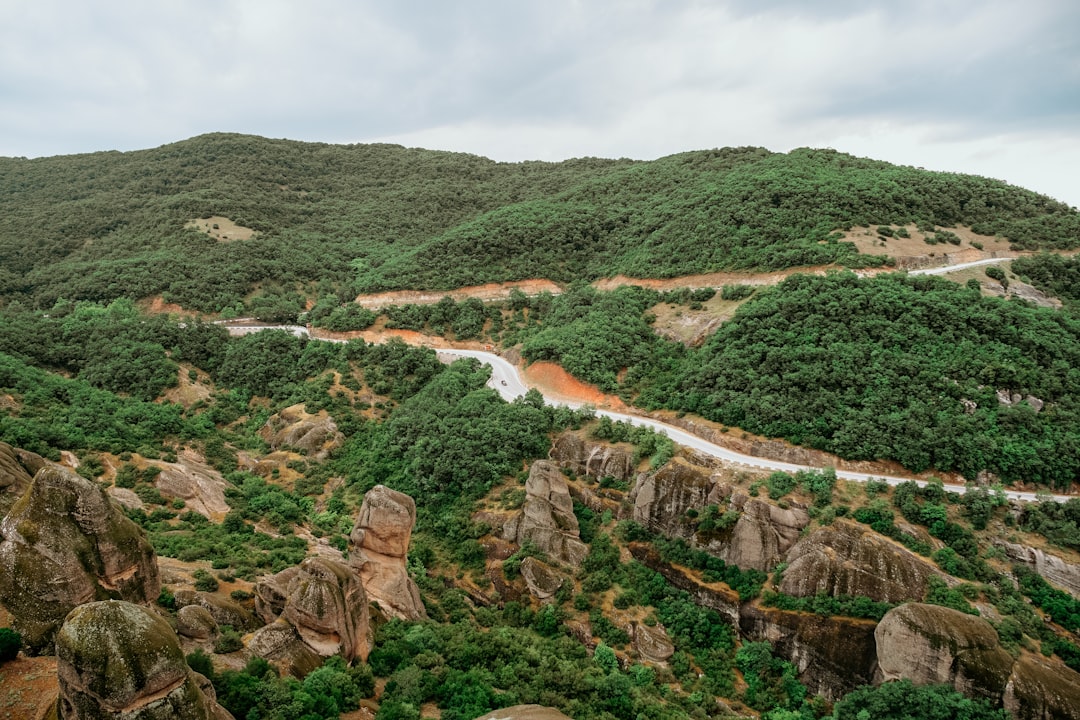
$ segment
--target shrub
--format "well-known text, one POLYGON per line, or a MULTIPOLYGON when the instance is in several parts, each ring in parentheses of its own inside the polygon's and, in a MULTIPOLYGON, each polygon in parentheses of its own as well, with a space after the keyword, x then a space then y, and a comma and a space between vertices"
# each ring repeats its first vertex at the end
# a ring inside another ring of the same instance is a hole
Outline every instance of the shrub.
POLYGON ((20 651, 22 639, 19 633, 8 628, 0 628, 0 663, 2 663, 15 659, 20 651))

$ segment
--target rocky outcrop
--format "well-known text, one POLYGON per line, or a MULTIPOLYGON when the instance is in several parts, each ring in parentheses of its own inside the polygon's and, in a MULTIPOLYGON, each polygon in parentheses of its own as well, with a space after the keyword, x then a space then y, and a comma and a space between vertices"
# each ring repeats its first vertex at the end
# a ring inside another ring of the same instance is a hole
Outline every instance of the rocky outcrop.
POLYGON ((666 536, 687 539, 690 544, 743 569, 769 570, 781 561, 809 521, 808 513, 801 507, 783 508, 740 493, 734 493, 709 470, 689 463, 681 458, 675 458, 657 472, 641 479, 634 490, 634 519, 653 531, 666 536), (690 516, 700 514, 708 505, 716 505, 721 512, 734 511, 740 513, 737 522, 723 530, 699 533, 690 516))
POLYGON ((256 614, 263 622, 268 624, 274 622, 282 613, 288 598, 289 584, 300 571, 300 566, 294 566, 285 569, 275 575, 267 576, 259 580, 254 589, 256 614))
POLYGON ((841 519, 828 526, 822 527, 797 542, 787 555, 787 565, 779 590, 790 595, 804 597, 818 594, 864 596, 880 602, 897 603, 920 601, 925 597, 928 578, 942 575, 935 567, 916 554, 893 543, 861 524, 841 519))
POLYGON ((730 620, 732 624, 738 624, 741 601, 737 593, 724 583, 708 583, 702 580, 691 571, 664 562, 657 552, 649 544, 636 542, 629 545, 630 554, 644 565, 658 572, 672 585, 689 593, 694 603, 700 606, 714 610, 730 620))
POLYGON ((580 540, 578 522, 574 513, 566 479, 556 465, 549 461, 540 460, 533 463, 526 484, 526 498, 521 512, 503 526, 504 539, 521 544, 527 541, 531 543, 553 560, 573 566, 578 566, 587 554, 589 548, 580 540))
POLYGON ((1024 654, 1015 663, 1003 696, 1003 706, 1018 720, 1080 720, 1080 674, 1050 660, 1032 655, 1024 654))
POLYGON ((677 456, 653 474, 644 476, 636 485, 632 494, 634 505, 633 519, 654 532, 670 537, 680 537, 691 541, 695 533, 693 525, 688 522, 687 510, 699 511, 708 505, 725 503, 730 495, 730 489, 720 482, 708 469, 692 464, 677 456))
POLYGON ((532 596, 543 602, 551 600, 562 586, 565 577, 557 569, 533 557, 529 556, 523 559, 520 566, 520 572, 532 596))
POLYGON ((176 616, 177 633, 184 637, 199 640, 205 640, 217 635, 219 630, 218 624, 207 609, 198 605, 189 605, 178 609, 176 616))
POLYGON ((160 593, 160 579, 155 555, 141 528, 130 521, 97 484, 51 463, 38 471, 31 485, 0 523, 0 603, 11 612, 15 629, 21 633, 26 647, 32 652, 46 651, 65 616, 76 606, 96 600, 117 599, 150 604, 160 593))
POLYGON ((1075 597, 1080 599, 1080 565, 1068 563, 1060 558, 1049 554, 1040 549, 1002 541, 995 544, 1002 548, 1010 560, 1026 565, 1052 584, 1057 586, 1067 591, 1075 597))
POLYGON ((630 626, 629 633, 633 647, 640 661, 655 664, 665 664, 674 653, 675 648, 663 627, 659 625, 650 626, 643 623, 633 622, 630 626))
POLYGON ((538 705, 519 705, 493 711, 475 719, 478 720, 570 720, 567 716, 555 709, 538 705))
POLYGON ((0 442, 0 514, 6 513, 14 503, 29 487, 36 472, 46 465, 47 461, 33 453, 15 448, 6 443, 0 442))
POLYGON ((222 626, 228 625, 241 632, 253 629, 257 624, 254 617, 246 608, 234 601, 211 593, 186 590, 179 590, 174 593, 174 597, 177 607, 184 608, 191 606, 197 606, 205 609, 217 625, 222 626))
POLYGON ((66 720, 230 720, 232 716, 200 687, 205 680, 188 668, 177 637, 165 620, 146 608, 120 601, 104 601, 82 605, 70 613, 56 637, 57 669, 60 687, 59 717, 66 720))
POLYGON ((229 486, 219 472, 203 461, 201 457, 189 450, 183 450, 177 463, 155 462, 155 466, 161 469, 154 482, 156 488, 166 497, 183 500, 185 504, 185 509, 196 512, 212 520, 220 521, 230 509, 225 497, 225 489, 229 486))
POLYGON ((917 684, 949 683, 964 694, 985 697, 997 702, 1002 697, 1012 671, 1013 659, 999 644, 997 633, 987 621, 949 608, 915 603, 908 603, 892 609, 882 618, 875 632, 880 678, 885 681, 906 678, 917 684))
POLYGON ((284 409, 279 413, 272 415, 259 433, 270 445, 272 449, 295 449, 310 457, 321 460, 343 443, 344 437, 327 411, 323 410, 313 415, 306 412, 302 403, 284 409))
POLYGON ((407 573, 407 556, 411 534, 416 518, 415 502, 407 495, 378 484, 365 494, 356 522, 350 536, 350 565, 357 570, 368 598, 377 603, 387 616, 411 620, 427 617, 417 586, 407 573))
POLYGON ((288 595, 281 618, 293 626, 302 641, 312 652, 322 658, 340 654, 347 662, 357 658, 365 661, 369 651, 367 598, 359 578, 349 566, 323 558, 314 557, 306 559, 289 584, 288 595))
POLYGON ((313 651, 304 643, 296 629, 286 619, 279 619, 258 630, 247 639, 246 648, 249 653, 280 665, 284 671, 296 677, 302 678, 322 665, 324 659, 313 651))
POLYGON ((567 432, 560 435, 555 441, 548 457, 562 468, 568 468, 574 475, 598 478, 611 477, 619 481, 626 481, 634 478, 635 472, 632 452, 625 448, 586 441, 576 434, 567 432))
POLYGON ((875 638, 875 622, 868 620, 839 617, 828 617, 808 613, 787 611, 747 604, 740 610, 739 625, 742 635, 756 641, 767 640, 772 644, 777 655, 791 662, 798 670, 800 680, 811 693, 820 695, 835 701, 857 687, 873 681, 877 664, 877 648, 875 638))

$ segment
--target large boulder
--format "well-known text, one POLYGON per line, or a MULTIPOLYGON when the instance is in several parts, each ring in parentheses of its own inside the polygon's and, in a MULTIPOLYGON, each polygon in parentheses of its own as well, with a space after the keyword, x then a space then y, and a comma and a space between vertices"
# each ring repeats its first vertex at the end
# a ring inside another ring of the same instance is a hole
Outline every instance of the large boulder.
POLYGON ((873 682, 877 665, 877 650, 875 638, 875 625, 874 621, 840 617, 827 617, 810 613, 786 611, 750 603, 740 609, 739 625, 742 635, 756 641, 766 640, 772 644, 777 655, 791 662, 799 673, 799 679, 812 694, 818 694, 835 701, 861 685, 873 682))
POLYGON ((637 622, 631 622, 629 633, 633 647, 640 661, 655 664, 665 664, 675 652, 675 647, 662 625, 655 625, 651 626, 637 622))
POLYGON ((800 598, 818 594, 860 596, 894 604, 922 600, 925 596, 929 577, 943 576, 935 567, 916 554, 887 540, 860 523, 841 519, 828 526, 820 528, 798 541, 787 555, 788 566, 783 575, 780 591, 800 598))
POLYGON ((255 618, 249 611, 237 602, 212 593, 180 590, 174 593, 175 604, 181 608, 194 605, 205 609, 219 626, 231 626, 236 630, 242 632, 252 629, 258 625, 255 618))
POLYGON ((69 612, 78 605, 97 600, 114 599, 149 604, 161 593, 157 559, 141 528, 134 524, 98 485, 57 465, 41 467, 31 485, 0 523, 0 602, 13 616, 13 627, 22 634, 25 645, 32 653, 49 649, 54 634, 69 612))
POLYGON ((300 566, 293 566, 283 570, 276 574, 262 578, 255 586, 255 607, 256 613, 263 622, 267 624, 274 622, 282 613, 288 598, 289 586, 292 580, 300 571, 300 566))
POLYGON ((304 642, 294 626, 284 619, 279 619, 258 630, 247 639, 246 648, 249 653, 280 665, 284 671, 294 676, 302 678, 322 665, 324 658, 315 653, 304 642))
POLYGON ((634 465, 632 452, 624 447, 614 446, 586 441, 573 432, 566 432, 557 437, 549 454, 551 460, 572 471, 575 475, 597 478, 612 477, 619 481, 627 481, 634 477, 636 469, 634 465))
POLYGON ((948 608, 917 603, 908 603, 892 609, 882 618, 875 632, 880 679, 884 681, 907 678, 916 684, 950 684, 966 695, 984 697, 996 702, 1002 698, 1012 670, 1013 657, 1000 646, 997 633, 988 621, 948 608))
POLYGON ((503 526, 504 539, 521 544, 529 541, 552 560, 577 567, 588 553, 588 547, 580 540, 578 521, 573 512, 573 505, 566 479, 557 466, 551 461, 540 460, 533 463, 526 484, 526 497, 521 512, 503 526))
POLYGON ((120 601, 103 601, 82 605, 71 612, 56 637, 57 670, 60 688, 58 715, 63 720, 230 720, 232 716, 203 691, 200 677, 188 668, 177 637, 165 620, 144 607, 120 601))
POLYGON ((520 566, 520 573, 525 581, 531 595, 542 602, 550 601, 555 596, 562 586, 565 579, 564 575, 555 568, 534 557, 530 556, 523 559, 520 566))
POLYGON ((377 603, 388 616, 411 620, 427 618, 417 586, 407 573, 407 556, 411 534, 416 520, 415 503, 409 495, 378 485, 366 493, 350 538, 349 564, 357 570, 369 599, 377 603))
POLYGON ((633 519, 653 532, 669 537, 680 537, 691 541, 695 533, 693 525, 688 522, 687 510, 699 511, 708 505, 726 502, 731 490, 718 480, 711 471, 688 462, 678 456, 667 463, 656 472, 640 479, 631 494, 634 505, 633 519))
POLYGON ((478 720, 571 720, 568 716, 555 709, 538 705, 518 705, 493 711, 475 719, 478 720))
POLYGON ((718 538, 703 545, 703 549, 720 558, 743 569, 753 569, 768 571, 777 565, 799 538, 802 530, 809 522, 809 515, 805 509, 798 507, 783 508, 761 500, 737 494, 732 497, 731 508, 740 511, 740 515, 726 540, 721 532, 718 538))
POLYGON ((218 624, 207 609, 199 605, 188 605, 179 609, 176 615, 177 633, 184 637, 200 640, 205 640, 217 635, 219 630, 218 624))
POLYGON ((273 450, 288 449, 295 449, 313 458, 322 459, 343 443, 344 437, 327 411, 323 410, 315 414, 306 413, 303 404, 297 404, 284 409, 279 413, 272 415, 260 431, 260 435, 267 441, 273 450))
POLYGON ((368 637, 369 620, 366 594, 358 576, 350 567, 325 558, 313 557, 301 563, 300 572, 290 581, 288 598, 281 617, 294 627, 304 644, 322 658, 340 654, 347 662, 357 658, 366 660, 370 647, 368 637))
POLYGON ((1080 720, 1080 674, 1055 661, 1024 653, 1016 662, 1004 692, 1003 705, 1017 720, 1080 720))

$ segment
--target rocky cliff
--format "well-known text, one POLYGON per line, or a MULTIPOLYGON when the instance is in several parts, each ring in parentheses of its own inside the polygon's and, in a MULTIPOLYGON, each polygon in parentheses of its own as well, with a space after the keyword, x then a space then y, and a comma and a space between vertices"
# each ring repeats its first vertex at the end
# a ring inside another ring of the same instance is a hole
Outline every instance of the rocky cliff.
POLYGON ((945 577, 936 567, 916 554, 892 542, 861 524, 841 518, 828 526, 822 527, 797 542, 787 555, 788 568, 784 571, 779 590, 787 594, 802 597, 818 594, 864 596, 880 602, 899 603, 922 600, 926 595, 928 577, 945 577))
POLYGON ((340 446, 345 438, 325 409, 314 415, 306 412, 303 403, 289 407, 270 417, 265 425, 260 431, 260 436, 267 441, 273 450, 294 449, 312 458, 323 459, 334 449, 340 446))
POLYGON ((117 599, 150 604, 161 591, 156 557, 141 528, 130 521, 97 484, 51 463, 38 471, 31 485, 0 523, 0 603, 12 613, 14 626, 31 652, 49 651, 53 635, 67 614, 76 606, 96 600, 117 599))
POLYGON ((681 458, 675 458, 655 473, 645 476, 638 481, 633 492, 634 520, 653 531, 666 536, 687 539, 690 544, 743 569, 770 570, 783 559, 810 520, 806 510, 800 507, 783 508, 739 492, 719 481, 710 470, 692 464, 681 458), (708 505, 716 505, 721 512, 735 511, 739 518, 731 525, 719 531, 700 532, 691 518, 700 514, 708 505))
POLYGON ((588 547, 580 540, 578 521, 573 512, 573 506, 566 479, 554 462, 541 460, 533 463, 526 484, 526 499, 520 512, 503 526, 503 539, 521 544, 527 541, 532 543, 552 560, 574 566, 579 565, 588 552, 588 547))
POLYGON ((995 544, 1003 549, 1008 557, 1015 562, 1024 564, 1031 568, 1049 582, 1067 591, 1075 597, 1080 599, 1080 565, 1070 563, 1056 556, 1039 549, 1002 541, 995 544))
POLYGON ((0 442, 0 515, 7 513, 15 502, 29 487, 35 474, 48 463, 45 459, 33 453, 15 448, 6 443, 0 442))
POLYGON ((70 613, 56 637, 57 669, 60 687, 58 716, 63 720, 232 720, 232 716, 216 703, 212 688, 206 680, 189 669, 177 638, 167 622, 151 610, 122 601, 103 601, 82 605, 70 613))
POLYGON ((567 468, 576 475, 597 478, 612 477, 619 481, 631 480, 635 474, 632 451, 625 447, 608 445, 586 441, 573 432, 566 432, 557 437, 549 454, 550 459, 563 468, 567 468))
POLYGON ((356 522, 350 535, 349 564, 357 570, 368 598, 376 603, 390 617, 413 620, 427 617, 417 586, 407 573, 407 556, 411 534, 416 520, 415 502, 407 495, 378 484, 365 494, 356 522))

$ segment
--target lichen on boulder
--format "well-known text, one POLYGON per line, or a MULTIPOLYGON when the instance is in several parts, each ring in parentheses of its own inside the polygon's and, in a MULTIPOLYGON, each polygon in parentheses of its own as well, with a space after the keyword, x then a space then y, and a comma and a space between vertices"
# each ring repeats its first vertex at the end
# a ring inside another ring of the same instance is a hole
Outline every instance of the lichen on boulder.
POLYGON ((60 689, 58 716, 63 720, 230 720, 232 716, 202 691, 198 675, 188 668, 177 637, 165 620, 147 608, 121 601, 102 601, 82 605, 71 612, 56 636, 57 667, 60 689))
POLYGON ((13 627, 22 634, 26 649, 38 653, 50 650, 53 636, 68 613, 78 605, 96 600, 117 599, 146 604, 155 601, 161 589, 156 557, 141 528, 134 524, 98 485, 57 465, 41 467, 30 486, 0 523, 0 602, 13 616, 13 627))

